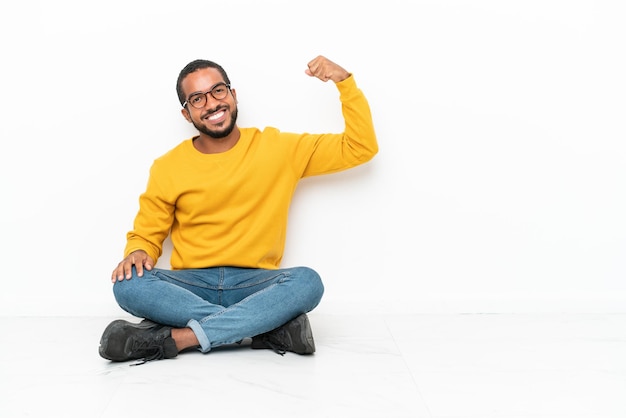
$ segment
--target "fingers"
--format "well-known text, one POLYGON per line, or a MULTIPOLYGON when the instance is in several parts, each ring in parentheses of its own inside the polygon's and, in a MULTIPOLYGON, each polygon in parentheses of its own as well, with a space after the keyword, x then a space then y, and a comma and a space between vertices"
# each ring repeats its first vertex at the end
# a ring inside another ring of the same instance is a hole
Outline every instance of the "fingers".
POLYGON ((132 268, 135 267, 138 277, 142 277, 145 270, 149 271, 153 268, 154 263, 151 257, 147 255, 144 251, 139 250, 132 253, 119 263, 112 273, 111 280, 114 284, 117 281, 128 280, 132 278, 132 268))
POLYGON ((132 276, 132 268, 133 264, 128 257, 119 263, 117 267, 114 270, 112 274, 111 280, 114 284, 117 281, 121 281, 125 279, 130 279, 132 276))
POLYGON ((344 80, 349 77, 350 73, 337 64, 322 56, 319 56, 309 62, 305 71, 306 74, 310 76, 315 77, 325 82, 331 80, 336 83, 344 80))

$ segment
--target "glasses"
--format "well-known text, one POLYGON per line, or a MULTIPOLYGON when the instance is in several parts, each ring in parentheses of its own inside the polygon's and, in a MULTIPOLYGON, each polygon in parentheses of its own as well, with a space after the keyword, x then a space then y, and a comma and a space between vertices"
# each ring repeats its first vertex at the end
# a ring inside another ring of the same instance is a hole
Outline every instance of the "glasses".
POLYGON ((223 83, 219 83, 210 90, 206 92, 200 92, 192 94, 182 105, 184 107, 188 104, 195 108, 203 108, 206 104, 208 99, 207 95, 210 94, 214 99, 219 100, 224 99, 227 95, 230 89, 230 85, 223 83))

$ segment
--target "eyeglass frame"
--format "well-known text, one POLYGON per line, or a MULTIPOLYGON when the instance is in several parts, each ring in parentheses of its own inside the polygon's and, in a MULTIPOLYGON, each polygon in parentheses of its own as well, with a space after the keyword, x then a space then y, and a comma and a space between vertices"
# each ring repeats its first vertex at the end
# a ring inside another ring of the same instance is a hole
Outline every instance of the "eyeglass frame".
POLYGON ((192 105, 189 101, 192 96, 201 95, 205 95, 205 105, 208 100, 207 94, 209 94, 216 100, 222 100, 227 97, 228 93, 222 98, 218 98, 214 95, 213 91, 219 87, 226 87, 229 92, 231 89, 231 85, 223 82, 220 82, 213 86, 210 90, 203 92, 196 92, 190 95, 181 106, 184 108, 189 104, 196 109, 200 109, 202 107, 196 107, 192 105))

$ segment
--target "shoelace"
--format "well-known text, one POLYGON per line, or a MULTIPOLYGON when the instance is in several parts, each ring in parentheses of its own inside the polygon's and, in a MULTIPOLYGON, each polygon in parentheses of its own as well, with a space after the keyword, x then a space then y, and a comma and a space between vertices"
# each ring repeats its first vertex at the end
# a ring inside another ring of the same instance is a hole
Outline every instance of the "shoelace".
POLYGON ((276 345, 270 341, 268 340, 264 340, 265 344, 271 348, 274 352, 281 355, 282 357, 286 352, 286 351, 282 345, 276 345))
POLYGON ((277 354, 284 355, 287 351, 287 345, 280 341, 284 339, 284 331, 281 329, 269 334, 263 335, 263 342, 277 354))
POLYGON ((153 350, 155 351, 153 353, 143 358, 138 360, 139 361, 130 365, 132 366, 141 365, 147 362, 155 360, 160 360, 165 358, 164 348, 163 346, 164 338, 149 338, 147 339, 140 339, 133 341, 132 350, 135 351, 144 350, 148 351, 153 350))

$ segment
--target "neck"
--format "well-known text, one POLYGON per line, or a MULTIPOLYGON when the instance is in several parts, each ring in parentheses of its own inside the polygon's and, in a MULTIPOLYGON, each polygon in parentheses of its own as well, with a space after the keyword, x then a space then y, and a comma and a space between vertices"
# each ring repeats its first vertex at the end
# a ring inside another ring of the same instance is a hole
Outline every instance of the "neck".
POLYGON ((237 143, 240 137, 240 130, 236 127, 229 135, 223 138, 215 138, 202 133, 200 133, 198 137, 194 138, 193 143, 195 148, 201 153, 210 154, 226 152, 234 147, 237 143))

